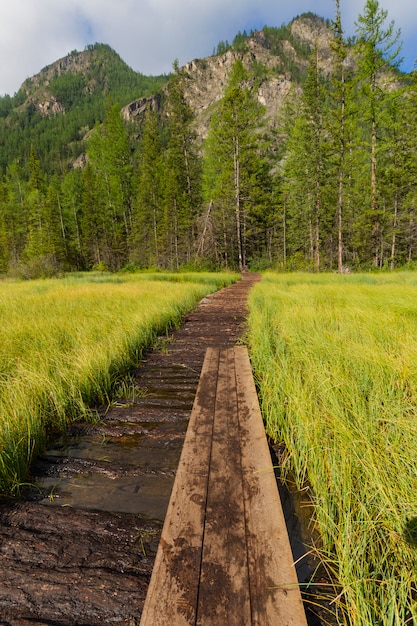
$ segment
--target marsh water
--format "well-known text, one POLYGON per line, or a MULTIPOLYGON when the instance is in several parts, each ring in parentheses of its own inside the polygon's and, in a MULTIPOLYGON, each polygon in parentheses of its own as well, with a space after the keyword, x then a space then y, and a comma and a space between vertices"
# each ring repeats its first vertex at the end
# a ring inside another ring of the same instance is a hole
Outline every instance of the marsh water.
POLYGON ((137 372, 131 385, 131 397, 120 397, 101 417, 97 424, 73 426, 69 433, 55 442, 35 466, 35 478, 37 487, 43 496, 40 502, 47 505, 69 506, 89 510, 136 514, 149 520, 163 521, 179 459, 198 380, 198 373, 178 364, 150 363, 137 372))

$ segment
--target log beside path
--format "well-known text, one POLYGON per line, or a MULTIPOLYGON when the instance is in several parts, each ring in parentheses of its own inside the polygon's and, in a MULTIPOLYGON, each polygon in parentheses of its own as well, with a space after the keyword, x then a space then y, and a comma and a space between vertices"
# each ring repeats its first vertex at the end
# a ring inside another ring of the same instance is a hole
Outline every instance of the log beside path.
POLYGON ((230 348, 207 347, 206 354, 162 533, 140 624, 144 626, 186 626, 190 625, 237 626, 255 625, 272 626, 306 626, 306 620, 293 559, 246 348, 241 345, 230 348))

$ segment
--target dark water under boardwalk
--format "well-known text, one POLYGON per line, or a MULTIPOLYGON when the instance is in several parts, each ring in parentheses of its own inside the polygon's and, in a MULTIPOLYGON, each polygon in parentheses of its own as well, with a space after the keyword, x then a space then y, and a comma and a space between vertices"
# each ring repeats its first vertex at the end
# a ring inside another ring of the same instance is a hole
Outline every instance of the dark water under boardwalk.
POLYGON ((67 435, 54 443, 32 468, 37 487, 28 490, 26 499, 0 503, 0 624, 14 626, 26 624, 84 625, 109 624, 138 624, 149 581, 158 542, 206 349, 210 345, 233 346, 242 334, 249 288, 258 277, 246 274, 242 281, 205 299, 168 341, 163 341, 158 349, 148 354, 133 376, 134 392, 120 398, 103 414, 98 425, 79 424, 72 426, 67 435))

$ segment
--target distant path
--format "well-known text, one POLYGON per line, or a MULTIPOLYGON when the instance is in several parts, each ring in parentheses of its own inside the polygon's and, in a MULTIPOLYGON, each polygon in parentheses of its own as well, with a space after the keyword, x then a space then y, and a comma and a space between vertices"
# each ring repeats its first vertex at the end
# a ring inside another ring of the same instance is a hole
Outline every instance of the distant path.
POLYGON ((224 348, 233 346, 243 334, 248 292, 260 276, 246 273, 241 281, 204 299, 196 310, 187 316, 182 326, 150 354, 135 374, 135 383, 139 390, 133 400, 123 398, 104 414, 100 425, 77 425, 71 428, 71 436, 50 449, 34 468, 41 494, 35 489, 29 491, 26 498, 19 502, 7 501, 0 504, 0 626, 44 625, 69 626, 91 626, 109 624, 133 626, 139 623, 161 530, 206 349, 209 345, 224 348))

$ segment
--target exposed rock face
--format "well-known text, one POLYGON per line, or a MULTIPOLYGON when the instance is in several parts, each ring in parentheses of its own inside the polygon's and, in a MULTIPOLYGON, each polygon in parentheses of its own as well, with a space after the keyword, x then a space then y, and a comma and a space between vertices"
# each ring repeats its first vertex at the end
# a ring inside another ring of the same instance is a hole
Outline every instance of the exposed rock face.
POLYGON ((67 56, 44 68, 37 74, 29 78, 23 83, 22 88, 29 94, 33 93, 33 91, 40 87, 47 88, 53 78, 60 76, 69 72, 75 73, 80 72, 86 72, 91 62, 91 52, 87 50, 80 52, 75 51, 67 55, 67 56))
POLYGON ((38 102, 36 105, 40 112, 44 117, 49 117, 65 113, 65 108, 55 97, 51 96, 50 98, 42 102, 38 102))
MULTIPOLYGON (((210 119, 210 107, 223 97, 225 88, 228 82, 230 71, 236 60, 240 59, 248 71, 256 64, 261 65, 267 70, 267 76, 261 80, 257 92, 258 101, 265 107, 265 118, 273 121, 295 83, 291 74, 284 71, 280 72, 276 69, 281 65, 279 57, 271 53, 265 35, 263 31, 256 31, 247 42, 247 49, 244 53, 231 50, 222 55, 210 57, 203 60, 195 60, 185 65, 184 69, 190 79, 185 94, 197 118, 197 126, 200 136, 206 136, 210 119)), ((311 50, 317 45, 319 53, 319 58, 323 60, 321 69, 326 70, 331 64, 331 50, 330 43, 332 36, 331 30, 322 19, 311 17, 302 17, 295 19, 291 25, 292 35, 311 50)), ((283 54, 287 55, 298 66, 306 69, 309 61, 299 55, 290 41, 282 41, 283 54)))
MULTIPOLYGON (((294 20, 291 25, 291 32, 294 37, 309 47, 311 51, 317 46, 319 66, 325 75, 330 73, 332 66, 333 53, 331 48, 331 44, 333 37, 330 27, 320 18, 312 16, 305 16, 294 20)), ((307 62, 305 64, 307 68, 307 62)))
POLYGON ((134 101, 122 109, 122 115, 125 120, 128 121, 136 117, 144 115, 149 108, 152 111, 159 111, 161 104, 161 95, 154 95, 156 96, 141 98, 134 101))
MULTIPOLYGON (((286 66, 282 61, 283 55, 302 70, 306 70, 309 62, 306 57, 299 54, 291 41, 283 40, 281 46, 281 57, 271 52, 264 31, 257 31, 246 41, 246 50, 242 52, 231 49, 222 54, 188 62, 182 69, 188 79, 185 86, 185 96, 196 117, 195 126, 198 135, 202 140, 207 136, 210 120, 217 103, 221 100, 228 82, 231 69, 237 60, 241 60, 246 69, 251 70, 256 65, 264 67, 264 77, 258 82, 257 99, 265 108, 265 116, 267 120, 274 120, 290 91, 296 84, 290 72, 278 68, 286 66)), ((330 72, 332 64, 332 52, 331 48, 332 32, 328 25, 320 18, 308 15, 294 20, 290 27, 291 34, 306 50, 311 51, 317 46, 320 67, 326 73, 330 72)), ((149 104, 149 99, 139 99, 123 109, 124 120, 129 120, 141 115, 149 104)))
POLYGON ((72 168, 75 169, 82 169, 87 165, 88 161, 88 155, 84 153, 81 153, 77 158, 76 160, 72 162, 72 168))

